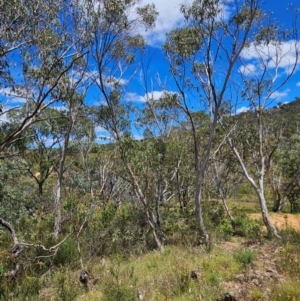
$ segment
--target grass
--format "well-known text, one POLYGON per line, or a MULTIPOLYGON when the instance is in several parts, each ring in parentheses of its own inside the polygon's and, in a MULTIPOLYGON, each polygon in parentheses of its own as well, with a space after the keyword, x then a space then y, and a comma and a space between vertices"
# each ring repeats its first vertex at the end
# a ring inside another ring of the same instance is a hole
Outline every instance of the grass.
POLYGON ((271 300, 276 301, 299 301, 300 299, 300 290, 299 283, 297 286, 295 282, 290 280, 286 282, 275 287, 273 292, 271 295, 271 300))
MULTIPOLYGON (((236 274, 242 271, 240 264, 234 259, 233 255, 229 256, 227 252, 220 248, 215 248, 209 254, 200 248, 173 247, 169 247, 162 253, 154 251, 139 257, 132 257, 127 260, 115 259, 107 259, 104 265, 101 265, 99 261, 95 259, 87 266, 91 276, 89 292, 82 287, 76 292, 77 297, 72 300, 87 300, 89 301, 98 300, 111 301, 109 300, 130 301, 136 300, 139 291, 143 295, 145 300, 152 300, 156 301, 169 300, 177 301, 184 300, 216 300, 223 290, 222 282, 231 279, 236 274), (190 275, 192 271, 197 271, 199 277, 193 280, 190 275)), ((44 300, 49 300, 49 295, 54 295, 58 296, 54 300, 70 300, 71 296, 70 287, 74 287, 74 283, 77 281, 78 274, 71 271, 59 270, 52 283, 48 283, 48 294, 44 300), (63 280, 63 285, 58 283, 58 280, 63 280)))
POLYGON ((260 212, 259 204, 258 203, 257 199, 245 200, 247 199, 235 199, 231 198, 233 199, 228 199, 227 202, 231 209, 232 208, 238 208, 239 210, 240 211, 246 213, 255 213, 260 212))
MULTIPOLYGON (((56 268, 53 272, 45 273, 41 279, 29 277, 23 279, 23 288, 28 290, 27 295, 35 296, 34 300, 67 301, 72 300, 79 301, 92 300, 109 301, 133 301, 138 300, 138 294, 143 294, 144 300, 159 301, 181 301, 198 300, 213 301, 218 300, 226 291, 237 295, 239 291, 246 291, 245 295, 241 296, 236 299, 245 301, 256 300, 280 300, 300 301, 300 295, 297 283, 299 283, 300 268, 298 260, 299 252, 300 235, 297 231, 285 228, 281 231, 282 241, 266 240, 259 233, 262 226, 243 212, 235 217, 235 225, 230 222, 226 224, 221 220, 221 226, 210 229, 213 242, 210 252, 201 247, 193 244, 195 239, 192 231, 187 228, 185 234, 188 238, 185 243, 180 242, 182 238, 178 233, 178 241, 176 245, 176 236, 172 237, 172 245, 166 246, 164 252, 153 251, 141 252, 127 252, 125 256, 120 253, 109 253, 103 260, 99 257, 86 255, 83 259, 90 276, 89 288, 80 285, 78 280, 80 269, 76 246, 71 240, 66 243, 56 258, 55 262, 56 268), (271 266, 273 270, 276 262, 276 269, 280 276, 274 275, 270 279, 265 278, 266 269, 271 266), (253 274, 259 275, 254 284, 251 278, 253 274), (192 270, 197 274, 197 280, 191 277, 192 270), (244 236, 233 233, 238 229, 244 236), (224 242, 224 231, 229 241, 224 242), (232 225, 232 231, 227 227, 232 225)), ((247 202, 249 213, 253 210, 253 203, 247 202)), ((23 300, 20 296, 16 301, 23 300)), ((1 275, 1 260, 0 262, 0 277, 1 275)))

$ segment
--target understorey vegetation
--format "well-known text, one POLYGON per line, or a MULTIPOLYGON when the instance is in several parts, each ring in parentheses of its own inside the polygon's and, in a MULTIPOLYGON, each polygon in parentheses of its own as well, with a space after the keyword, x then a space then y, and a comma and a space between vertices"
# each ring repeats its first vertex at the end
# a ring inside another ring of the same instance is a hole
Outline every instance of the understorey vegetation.
POLYGON ((90 300, 118 301, 149 300, 212 300, 300 300, 299 278, 300 208, 300 98, 290 99, 289 103, 275 103, 274 98, 299 70, 299 8, 290 6, 291 28, 287 29, 276 21, 271 13, 264 11, 260 0, 235 1, 211 0, 194 0, 179 6, 183 22, 168 33, 159 48, 169 72, 168 81, 164 82, 158 73, 152 74, 146 34, 154 28, 158 13, 154 5, 134 0, 46 0, 0 1, 0 300, 90 300))

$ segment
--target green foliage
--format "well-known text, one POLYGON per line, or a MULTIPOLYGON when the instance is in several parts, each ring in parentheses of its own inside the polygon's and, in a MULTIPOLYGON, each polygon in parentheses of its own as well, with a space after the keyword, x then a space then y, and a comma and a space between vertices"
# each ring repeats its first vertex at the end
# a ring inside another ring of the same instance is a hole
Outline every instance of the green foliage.
POLYGON ((114 283, 110 283, 108 284, 107 284, 104 290, 104 301, 113 301, 117 300, 124 301, 132 301, 137 300, 137 292, 134 288, 125 286, 126 285, 119 285, 114 283))
MULTIPOLYGON (((198 51, 200 47, 202 42, 202 38, 200 34, 199 29, 195 27, 184 27, 186 28, 175 29, 168 35, 168 39, 165 45, 164 45, 166 52, 176 54, 184 58, 190 56, 194 54, 198 51)), ((183 59, 181 62, 178 57, 177 63, 179 64, 183 63, 183 59)))
POLYGON ((236 261, 240 263, 245 269, 249 267, 249 266, 253 264, 253 263, 256 258, 256 256, 254 252, 248 249, 239 249, 234 253, 234 257, 236 261))
POLYGON ((0 300, 11 300, 8 298, 14 298, 13 300, 19 301, 24 300, 39 300, 39 294, 41 287, 41 282, 39 276, 35 274, 30 275, 31 272, 29 271, 21 273, 18 277, 14 279, 9 276, 5 276, 5 272, 9 269, 5 269, 1 264, 0 267, 0 300))
POLYGON ((226 217, 226 213, 224 205, 219 201, 211 200, 204 200, 203 203, 203 210, 205 219, 207 224, 213 228, 220 225, 226 217))
POLYGON ((67 273, 67 269, 64 267, 60 267, 60 268, 54 279, 55 291, 55 301, 73 301, 78 294, 79 293, 78 288, 78 283, 73 283, 69 278, 67 273))
POLYGON ((253 301, 260 300, 262 300, 263 296, 262 292, 258 289, 253 289, 251 292, 251 297, 253 301))
POLYGON ((218 227, 217 229, 224 235, 225 240, 231 239, 230 238, 233 234, 234 233, 234 229, 232 225, 232 221, 228 219, 224 219, 218 227))
POLYGON ((31 299, 32 300, 33 300, 39 296, 40 286, 40 280, 38 276, 37 275, 35 276, 25 276, 21 284, 21 290, 23 297, 27 298, 26 297, 31 299))
POLYGON ((254 220, 249 218, 246 214, 240 214, 235 217, 234 223, 233 221, 234 230, 234 234, 238 235, 243 236, 250 239, 258 239, 261 235, 261 226, 258 222, 254 220))
POLYGON ((134 204, 126 203, 119 206, 112 202, 102 207, 95 207, 92 212, 89 221, 85 230, 85 235, 79 239, 83 253, 88 251, 87 256, 102 255, 113 255, 122 253, 125 257, 132 253, 140 253, 146 251, 148 247, 147 245, 149 242, 147 237, 148 229, 145 224, 145 215, 143 211, 140 207, 134 204))
POLYGON ((291 276, 292 277, 297 277, 300 275, 299 252, 300 237, 300 233, 299 232, 294 230, 295 229, 286 229, 281 232, 282 241, 282 245, 280 249, 278 264, 281 271, 291 276))
POLYGON ((54 264, 58 266, 63 265, 73 265, 78 262, 78 254, 77 245, 75 241, 70 237, 60 246, 60 247, 58 251, 53 260, 54 260, 54 264))

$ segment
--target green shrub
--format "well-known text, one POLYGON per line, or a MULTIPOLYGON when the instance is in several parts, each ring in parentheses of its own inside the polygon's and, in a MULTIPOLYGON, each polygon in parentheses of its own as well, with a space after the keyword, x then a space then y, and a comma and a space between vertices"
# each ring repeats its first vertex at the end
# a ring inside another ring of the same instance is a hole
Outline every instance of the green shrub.
POLYGON ((238 235, 243 236, 250 239, 256 239, 260 237, 261 231, 261 226, 257 221, 253 220, 246 216, 246 214, 240 214, 235 217, 234 224, 234 234, 238 235))
POLYGON ((218 227, 218 231, 224 236, 225 240, 227 240, 233 235, 234 231, 232 224, 232 222, 230 220, 226 219, 227 220, 223 220, 223 221, 218 227))
POLYGON ((40 284, 39 277, 27 276, 26 275, 22 281, 20 289, 23 297, 30 297, 30 300, 34 300, 33 299, 38 297, 40 288, 40 284))
POLYGON ((240 249, 236 251, 235 250, 234 257, 236 260, 238 262, 242 264, 244 268, 246 268, 252 264, 256 258, 256 256, 253 251, 252 251, 248 249, 240 249))
POLYGON ((57 253, 54 258, 54 264, 58 266, 62 265, 73 264, 77 262, 78 262, 78 254, 77 245, 75 241, 71 238, 69 237, 60 247, 57 253))
POLYGON ((78 288, 78 284, 71 281, 67 276, 67 271, 65 267, 60 267, 59 271, 55 277, 54 281, 55 289, 55 301, 72 301, 75 299, 79 292, 77 288, 78 288))
POLYGON ((251 298, 253 301, 260 300, 261 300, 263 296, 262 292, 258 289, 256 289, 256 288, 252 290, 251 293, 251 298))
MULTIPOLYGON (((290 237, 291 241, 287 241, 283 242, 283 245, 280 249, 279 255, 278 258, 278 265, 281 271, 287 274, 292 277, 298 277, 300 273, 299 256, 299 243, 292 241, 292 237, 291 239, 290 237)), ((281 236, 284 237, 284 235, 281 236)))
POLYGON ((215 228, 216 226, 220 225, 226 216, 226 212, 224 206, 221 202, 212 200, 207 200, 203 202, 203 212, 205 212, 206 213, 204 217, 206 221, 206 224, 211 225, 211 227, 215 228))
POLYGON ((11 277, 4 276, 3 271, 0 266, 1 271, 0 272, 0 300, 38 300, 41 286, 40 279, 37 275, 27 275, 23 274, 15 279, 11 279, 11 277))

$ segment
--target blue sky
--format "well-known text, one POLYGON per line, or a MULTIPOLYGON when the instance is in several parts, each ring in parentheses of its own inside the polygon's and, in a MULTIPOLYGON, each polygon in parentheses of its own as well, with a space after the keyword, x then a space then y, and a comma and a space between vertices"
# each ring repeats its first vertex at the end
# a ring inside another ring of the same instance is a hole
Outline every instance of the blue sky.
MULTIPOLYGON (((154 98, 157 98, 163 93, 157 81, 157 76, 162 83, 166 85, 166 89, 173 92, 177 92, 169 71, 169 66, 164 56, 162 49, 162 45, 165 40, 166 34, 176 27, 183 24, 183 17, 179 10, 181 2, 187 2, 187 0, 144 0, 143 3, 154 3, 159 13, 155 28, 149 32, 141 31, 149 46, 148 46, 145 59, 150 61, 148 78, 149 90, 154 98)), ((279 102, 284 103, 295 99, 295 97, 300 96, 300 63, 295 73, 288 83, 272 95, 272 101, 274 105, 279 102)), ((291 14, 288 9, 289 2, 276 0, 266 0, 261 6, 263 10, 270 12, 288 29, 291 25, 291 14)), ((128 88, 126 97, 141 107, 147 98, 147 96, 140 82, 140 73, 137 72, 128 88)), ((16 96, 11 96, 8 102, 7 97, 2 95, 10 93, 9 88, 5 88, 0 91, 0 100, 4 101, 11 107, 24 104, 27 91, 19 91, 16 96)), ((256 57, 250 50, 248 53, 244 53, 243 56, 247 69, 243 72, 251 72, 254 74, 257 70, 256 57)), ((95 89, 91 89, 88 95, 87 103, 92 104, 96 104, 98 99, 94 93, 95 89)), ((279 71, 283 73, 288 61, 292 61, 293 57, 290 55, 280 63, 282 67, 279 71)), ((108 133, 101 128, 97 128, 97 137, 108 136, 108 133)), ((247 105, 240 103, 237 108, 237 113, 247 109, 247 105)), ((233 0, 228 0, 229 5, 224 8, 225 13, 230 15, 230 2, 233 0)), ((140 138, 142 133, 135 130, 133 134, 136 138, 140 138)), ((300 0, 293 1, 294 7, 300 7, 300 0)), ((5 114, 0 117, 0 122, 6 120, 5 114)), ((283 45, 288 52, 290 45, 283 45)))
MULTIPOLYGON (((179 7, 183 0, 178 0, 166 1, 156 0, 143 2, 154 2, 159 12, 155 29, 143 34, 149 45, 148 50, 148 55, 151 59, 148 78, 149 78, 149 86, 153 85, 152 92, 154 97, 160 97, 161 91, 155 79, 159 75, 160 80, 167 85, 166 89, 172 91, 176 91, 175 85, 173 84, 171 76, 169 72, 169 66, 163 54, 162 45, 165 40, 166 33, 174 28, 183 24, 183 18, 179 11, 179 7)), ((293 16, 289 7, 296 7, 300 8, 300 1, 298 0, 292 4, 286 1, 272 0, 267 0, 260 6, 264 11, 268 12, 281 23, 284 28, 291 28, 292 15, 293 16)), ((279 103, 285 103, 294 100, 298 95, 300 98, 300 62, 298 62, 297 70, 289 81, 281 88, 273 93, 268 102, 268 106, 273 106, 279 103)), ((284 54, 281 60, 278 64, 278 78, 283 77, 294 60, 293 42, 282 45, 284 54)), ((242 72, 254 74, 259 71, 258 64, 258 58, 251 46, 250 49, 242 54, 246 69, 242 72)), ((147 98, 138 83, 138 75, 133 81, 133 85, 129 86, 129 91, 131 94, 131 100, 142 101, 147 98)), ((248 103, 239 103, 236 108, 236 114, 249 109, 248 103)), ((276 51, 270 46, 268 50, 260 49, 262 53, 266 52, 276 57, 276 51)), ((230 15, 230 2, 233 0, 229 0, 229 6, 224 7, 225 14, 230 15)), ((275 72, 272 68, 272 62, 269 62, 270 72, 275 72)), ((135 136, 139 138, 140 132, 134 132, 135 136)))
MULTIPOLYGON (((192 1, 176 0, 169 1, 153 0, 155 1, 148 0, 143 3, 152 2, 156 5, 159 12, 159 14, 155 29, 151 32, 144 35, 146 39, 151 46, 149 52, 154 55, 151 65, 154 71, 160 73, 162 78, 169 78, 168 71, 169 67, 165 60, 161 50, 161 45, 165 38, 167 32, 179 25, 182 24, 183 20, 182 16, 179 11, 180 4, 183 2, 190 2, 192 1)), ((297 0, 293 2, 282 0, 283 1, 275 0, 266 0, 263 4, 263 0, 261 6, 264 11, 269 12, 282 24, 284 28, 291 28, 292 14, 288 8, 291 6, 300 8, 300 0, 297 0)), ((276 101, 284 102, 293 100, 296 96, 300 96, 300 80, 299 63, 298 72, 295 73, 287 85, 286 85, 275 94, 276 101)))

